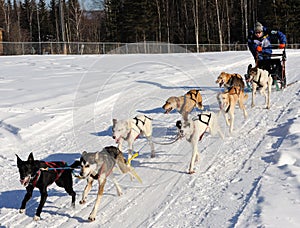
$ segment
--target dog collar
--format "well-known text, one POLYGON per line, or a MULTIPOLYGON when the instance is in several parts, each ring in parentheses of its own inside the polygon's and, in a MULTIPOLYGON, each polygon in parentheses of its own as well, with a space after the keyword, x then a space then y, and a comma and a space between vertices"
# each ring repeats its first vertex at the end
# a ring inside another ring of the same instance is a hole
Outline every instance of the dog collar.
POLYGON ((39 179, 41 174, 41 170, 38 170, 36 174, 34 174, 36 175, 32 177, 29 184, 30 184, 34 187, 36 187, 36 185, 39 179))

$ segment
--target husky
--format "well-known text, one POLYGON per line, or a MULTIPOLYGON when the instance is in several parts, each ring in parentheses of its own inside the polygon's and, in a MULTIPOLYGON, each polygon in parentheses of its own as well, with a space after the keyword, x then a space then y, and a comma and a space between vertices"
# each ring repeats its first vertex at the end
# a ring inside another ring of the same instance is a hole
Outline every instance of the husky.
POLYGON ((222 112, 224 115, 226 122, 226 123, 229 127, 230 134, 232 131, 233 133, 234 117, 234 113, 236 104, 239 103, 239 108, 243 111, 244 115, 245 120, 246 119, 248 115, 244 104, 245 102, 248 98, 248 94, 245 94, 243 89, 241 89, 237 86, 233 86, 230 90, 226 92, 220 93, 217 95, 217 99, 220 107, 220 112, 218 113, 222 112), (228 117, 229 114, 229 119, 228 117))
POLYGON ((260 90, 261 95, 263 95, 265 96, 265 100, 266 108, 269 109, 270 109, 270 99, 271 91, 273 80, 271 75, 267 70, 263 70, 259 68, 255 67, 250 69, 249 74, 248 82, 252 82, 252 101, 251 106, 254 107, 255 105, 254 103, 257 86, 262 87, 260 90), (266 90, 268 87, 268 94, 266 94, 266 90))
POLYGON ((129 160, 132 155, 133 149, 133 144, 135 140, 140 136, 138 135, 144 135, 147 139, 149 142, 151 149, 151 158, 155 157, 154 145, 152 139, 152 119, 144 115, 137 115, 136 117, 132 119, 122 120, 113 119, 112 122, 113 122, 112 131, 112 137, 118 145, 119 150, 123 151, 122 150, 122 145, 123 141, 127 141, 128 145, 128 158, 129 160))
POLYGON ((245 86, 244 82, 241 75, 237 74, 232 74, 224 72, 221 72, 216 81, 219 85, 219 87, 224 86, 225 90, 225 92, 231 89, 231 87, 235 86, 236 87, 240 87, 240 89, 244 90, 245 86))
POLYGON ((35 221, 40 220, 40 216, 48 195, 47 192, 47 187, 55 182, 58 187, 63 187, 66 191, 72 198, 72 206, 75 207, 75 200, 76 194, 73 189, 72 169, 76 167, 78 163, 74 162, 71 166, 67 166, 65 162, 48 162, 36 160, 35 161, 32 153, 30 153, 28 157, 27 161, 21 160, 17 154, 17 166, 19 170, 21 184, 25 187, 27 192, 22 202, 19 212, 24 214, 27 203, 32 196, 33 190, 35 187, 39 189, 41 196, 40 202, 35 215, 34 218, 35 221))
POLYGON ((201 140, 205 132, 210 132, 211 135, 215 135, 217 132, 223 140, 224 136, 219 126, 216 114, 212 112, 207 112, 207 111, 200 114, 193 118, 186 121, 178 120, 176 123, 176 128, 177 126, 179 132, 178 133, 182 139, 184 136, 188 142, 192 145, 193 151, 189 167, 189 169, 188 173, 191 174, 195 173, 194 167, 195 161, 198 161, 200 156, 198 150, 198 141, 202 141, 201 140))
POLYGON ((101 152, 88 152, 84 151, 81 156, 80 161, 80 165, 81 169, 80 174, 80 178, 87 179, 87 184, 83 192, 82 198, 79 203, 85 205, 87 196, 91 189, 94 180, 98 180, 98 192, 96 200, 93 208, 88 218, 89 221, 95 221, 97 211, 99 207, 102 196, 104 191, 104 187, 108 176, 112 176, 112 179, 117 191, 118 196, 122 196, 122 191, 118 183, 112 174, 114 166, 117 164, 122 173, 129 173, 133 177, 134 177, 140 182, 142 181, 131 166, 127 165, 126 161, 122 153, 118 148, 113 146, 103 148, 101 152))
POLYGON ((172 110, 176 110, 182 115, 184 119, 187 119, 188 114, 196 107, 201 110, 205 109, 204 108, 202 102, 202 98, 201 94, 199 90, 189 90, 185 95, 181 96, 178 97, 174 96, 168 98, 165 103, 162 107, 165 111, 165 115, 171 112, 172 110))

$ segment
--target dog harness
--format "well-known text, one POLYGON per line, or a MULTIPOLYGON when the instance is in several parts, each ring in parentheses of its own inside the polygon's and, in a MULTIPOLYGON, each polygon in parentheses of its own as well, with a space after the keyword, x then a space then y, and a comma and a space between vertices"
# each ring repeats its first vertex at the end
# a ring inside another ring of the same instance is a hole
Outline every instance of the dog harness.
POLYGON ((201 113, 203 114, 198 114, 198 118, 193 120, 195 121, 197 120, 205 124, 206 126, 207 124, 207 127, 205 131, 204 130, 203 134, 200 135, 199 140, 200 141, 202 140, 203 136, 207 129, 208 128, 211 117, 211 113, 209 114, 205 114, 201 113), (203 115, 209 118, 208 119, 207 121, 204 121, 202 118, 203 115))
MULTIPOLYGON (((253 80, 255 79, 251 80, 259 86, 263 86, 260 84, 261 77, 261 75, 260 73, 258 80, 258 81, 253 80)), ((272 74, 268 73, 268 77, 272 76, 270 75, 272 74)))
POLYGON ((30 182, 33 186, 34 187, 36 187, 36 185, 39 179, 42 172, 43 171, 49 171, 47 168, 53 170, 54 170, 55 174, 56 174, 56 178, 55 178, 54 182, 58 180, 64 171, 63 167, 65 167, 66 162, 61 162, 63 166, 60 165, 55 162, 44 162, 46 166, 47 166, 46 170, 40 169, 38 170, 36 174, 32 179, 30 182))
POLYGON ((191 93, 193 92, 189 91, 186 93, 190 95, 190 99, 194 101, 196 104, 197 102, 196 98, 199 92, 199 90, 196 90, 196 93, 191 93), (195 97, 193 97, 194 94, 195 97))
POLYGON ((258 81, 256 81, 253 79, 252 81, 255 83, 260 86, 260 85, 261 73, 258 79, 258 81))
POLYGON ((198 120, 203 123, 207 125, 208 127, 211 117, 211 113, 209 114, 198 114, 198 120), (207 121, 202 120, 202 116, 204 115, 209 118, 208 119, 207 121))
MULTIPOLYGON (((135 141, 139 136, 142 131, 143 130, 139 127, 138 123, 139 124, 140 121, 144 127, 145 123, 146 123, 146 119, 153 120, 149 117, 145 116, 145 117, 144 121, 136 117, 132 118, 135 120, 135 125, 139 130, 139 132, 137 131, 138 134, 136 138, 135 137, 135 141)), ((125 140, 129 138, 130 134, 132 129, 136 131, 134 128, 131 128, 131 129, 126 138, 125 139, 125 140)))

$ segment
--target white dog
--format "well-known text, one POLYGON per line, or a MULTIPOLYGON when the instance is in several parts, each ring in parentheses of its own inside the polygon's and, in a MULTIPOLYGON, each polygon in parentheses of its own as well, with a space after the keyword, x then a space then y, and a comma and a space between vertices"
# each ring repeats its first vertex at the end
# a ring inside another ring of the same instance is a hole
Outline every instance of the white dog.
POLYGON ((185 137, 187 141, 191 143, 193 150, 192 156, 189 167, 189 174, 193 174, 195 171, 194 172, 194 167, 195 161, 198 161, 200 156, 198 150, 198 141, 202 141, 201 140, 205 132, 209 131, 211 135, 215 135, 217 133, 222 137, 220 138, 224 138, 224 136, 219 126, 216 114, 212 112, 204 112, 193 118, 186 121, 182 121, 180 120, 176 122, 176 125, 179 131, 179 134, 181 137, 185 137))
POLYGON ((128 145, 128 161, 132 155, 133 149, 133 144, 137 137, 138 138, 140 134, 145 136, 148 140, 151 148, 151 158, 155 157, 154 144, 153 146, 152 137, 152 120, 148 117, 144 115, 139 115, 135 117, 136 118, 125 120, 121 120, 113 119, 113 125, 112 130, 113 134, 112 136, 115 141, 118 145, 118 147, 122 152, 122 144, 124 140, 127 141, 128 145))
POLYGON ((244 90, 239 87, 235 86, 234 86, 227 92, 220 93, 217 95, 217 99, 220 107, 220 113, 221 111, 224 115, 226 122, 227 126, 229 126, 229 128, 230 134, 233 130, 234 120, 234 113, 236 104, 239 103, 239 108, 242 110, 244 114, 244 118, 246 119, 248 115, 244 104, 247 99, 248 99, 248 95, 244 93, 244 90))
POLYGON ((265 70, 260 69, 256 67, 252 68, 251 68, 249 72, 249 79, 246 81, 252 82, 252 101, 251 106, 253 107, 255 106, 254 102, 257 86, 261 86, 262 87, 260 90, 261 95, 264 95, 265 97, 266 108, 269 109, 270 109, 270 97, 272 84, 273 80, 269 72, 265 70), (266 94, 266 91, 265 91, 268 87, 268 94, 266 94))

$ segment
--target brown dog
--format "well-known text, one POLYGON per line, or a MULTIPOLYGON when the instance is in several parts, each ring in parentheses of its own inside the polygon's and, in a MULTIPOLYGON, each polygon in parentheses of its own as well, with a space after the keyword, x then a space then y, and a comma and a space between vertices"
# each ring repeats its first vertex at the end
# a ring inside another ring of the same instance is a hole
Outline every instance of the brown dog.
POLYGON ((248 94, 245 94, 243 89, 242 88, 241 90, 239 86, 233 86, 229 91, 217 94, 217 98, 219 103, 221 113, 222 112, 223 112, 226 122, 226 123, 229 127, 231 133, 233 130, 235 105, 236 105, 238 101, 239 105, 239 108, 243 111, 244 115, 245 120, 246 119, 248 115, 244 104, 245 102, 248 98, 248 94), (229 114, 229 119, 228 117, 229 114))
POLYGON ((194 107, 198 107, 201 110, 205 109, 204 108, 202 104, 202 97, 199 90, 189 90, 185 95, 178 97, 173 96, 168 98, 166 102, 162 107, 165 111, 166 114, 171 112, 171 111, 175 109, 176 110, 182 115, 184 119, 188 117, 186 116, 192 111, 194 107))
POLYGON ((224 86, 225 90, 230 90, 231 87, 236 86, 241 87, 239 88, 244 89, 245 87, 245 85, 241 75, 234 73, 236 74, 230 74, 225 72, 221 72, 216 81, 216 83, 218 83, 220 87, 223 86, 224 86))

